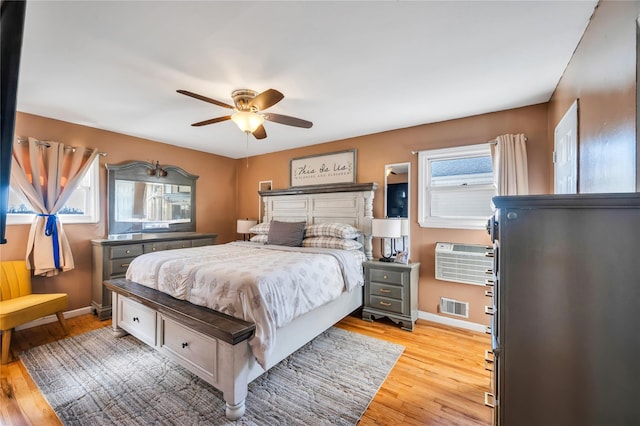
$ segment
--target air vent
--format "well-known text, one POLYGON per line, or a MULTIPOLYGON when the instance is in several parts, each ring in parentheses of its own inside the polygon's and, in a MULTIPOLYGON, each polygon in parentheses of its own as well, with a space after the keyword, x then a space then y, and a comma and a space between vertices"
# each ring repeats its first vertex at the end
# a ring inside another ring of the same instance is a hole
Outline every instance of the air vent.
POLYGON ((477 285, 485 286, 485 280, 488 278, 487 271, 493 268, 493 259, 489 256, 493 253, 493 249, 487 246, 439 242, 436 244, 435 257, 435 278, 441 280, 477 285))
POLYGON ((441 297, 440 300, 440 312, 446 314, 467 318, 468 318, 468 309, 469 305, 468 302, 463 302, 452 299, 441 297))

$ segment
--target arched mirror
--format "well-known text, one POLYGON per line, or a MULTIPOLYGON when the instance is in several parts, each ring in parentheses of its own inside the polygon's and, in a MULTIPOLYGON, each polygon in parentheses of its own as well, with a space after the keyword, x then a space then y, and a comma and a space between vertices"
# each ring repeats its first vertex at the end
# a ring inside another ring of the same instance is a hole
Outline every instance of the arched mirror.
POLYGON ((396 242, 396 248, 407 253, 407 259, 409 252, 409 233, 410 191, 410 163, 405 163, 385 164, 385 187, 384 210, 386 218, 395 218, 406 219, 403 229, 404 236, 396 242))

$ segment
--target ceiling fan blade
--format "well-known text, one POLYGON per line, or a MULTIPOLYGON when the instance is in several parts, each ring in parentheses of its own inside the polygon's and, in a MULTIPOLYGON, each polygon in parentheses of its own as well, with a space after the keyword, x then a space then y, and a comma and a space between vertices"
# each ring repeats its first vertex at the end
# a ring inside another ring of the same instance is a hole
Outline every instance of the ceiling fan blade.
POLYGON ((284 95, 280 92, 274 89, 269 89, 255 96, 249 103, 249 108, 256 107, 260 112, 274 105, 284 98, 284 95))
POLYGON ((262 125, 261 125, 251 134, 257 139, 263 139, 267 137, 266 131, 262 125))
POLYGON ((312 122, 294 117, 278 114, 269 113, 264 115, 265 120, 287 125, 298 127, 307 128, 311 128, 313 124, 312 122))
POLYGON ((184 90, 177 90, 178 93, 195 98, 200 100, 220 106, 225 108, 234 109, 234 107, 223 102, 212 99, 195 93, 184 90))
POLYGON ((191 124, 193 125, 191 126, 202 126, 206 125, 220 122, 225 121, 231 119, 231 116, 221 116, 223 117, 219 117, 199 122, 191 124))

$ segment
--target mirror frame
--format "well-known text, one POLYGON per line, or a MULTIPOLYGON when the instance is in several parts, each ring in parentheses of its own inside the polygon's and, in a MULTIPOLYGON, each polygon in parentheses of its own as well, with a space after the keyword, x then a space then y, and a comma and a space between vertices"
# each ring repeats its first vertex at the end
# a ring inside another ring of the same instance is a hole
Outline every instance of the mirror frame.
MULTIPOLYGON (((407 167, 407 216, 406 218, 409 222, 409 229, 411 229, 411 162, 401 162, 401 163, 385 164, 384 173, 384 216, 387 217, 387 197, 388 179, 389 169, 393 169, 395 167, 407 167)), ((407 236, 407 240, 405 250, 410 257, 410 245, 411 231, 409 231, 409 235, 407 236)), ((397 248, 397 241, 396 246, 397 248)))
POLYGON ((108 235, 139 233, 195 232, 196 226, 196 181, 199 176, 188 173, 178 166, 165 165, 160 168, 166 172, 166 176, 149 175, 149 170, 156 171, 157 167, 152 163, 141 161, 134 161, 115 165, 110 163, 105 165, 108 172, 107 190, 108 194, 108 235), (115 180, 122 180, 187 186, 191 187, 191 214, 190 221, 170 224, 168 228, 161 228, 143 229, 140 222, 124 222, 115 220, 115 180))

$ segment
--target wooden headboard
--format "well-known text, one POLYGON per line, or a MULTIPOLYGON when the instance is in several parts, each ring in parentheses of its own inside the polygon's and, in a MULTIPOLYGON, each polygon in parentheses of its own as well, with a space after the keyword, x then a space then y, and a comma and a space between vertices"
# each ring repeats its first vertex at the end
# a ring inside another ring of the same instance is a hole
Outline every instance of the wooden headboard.
POLYGON ((332 222, 347 223, 359 229, 363 234, 362 242, 364 247, 364 252, 368 259, 372 259, 371 228, 371 221, 373 217, 373 200, 377 187, 377 183, 366 183, 364 184, 347 184, 314 186, 266 191, 259 191, 264 203, 264 213, 263 222, 280 221, 304 221, 308 224, 312 224, 332 222))

